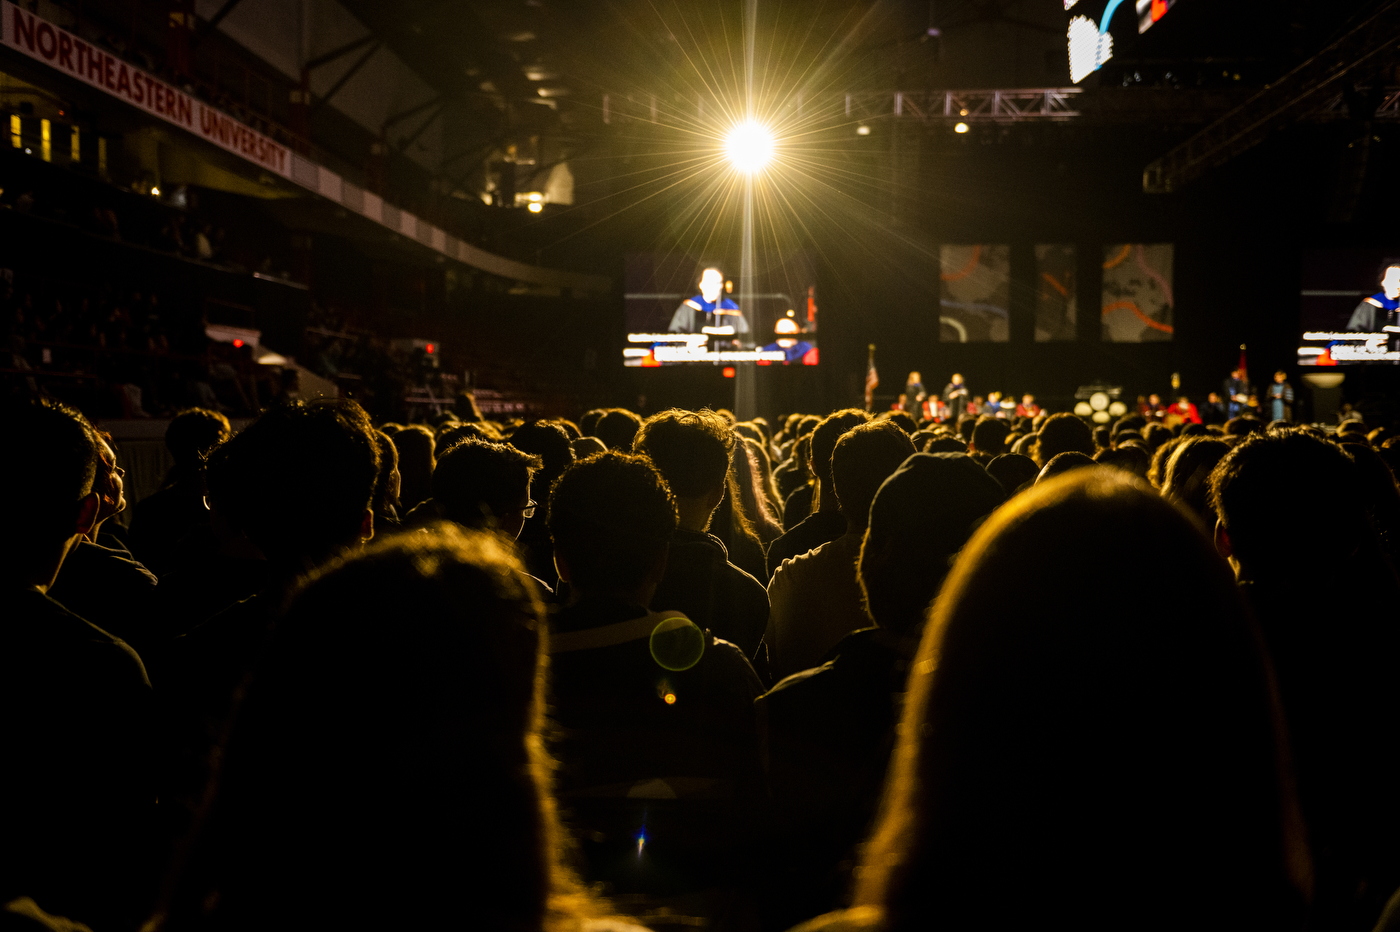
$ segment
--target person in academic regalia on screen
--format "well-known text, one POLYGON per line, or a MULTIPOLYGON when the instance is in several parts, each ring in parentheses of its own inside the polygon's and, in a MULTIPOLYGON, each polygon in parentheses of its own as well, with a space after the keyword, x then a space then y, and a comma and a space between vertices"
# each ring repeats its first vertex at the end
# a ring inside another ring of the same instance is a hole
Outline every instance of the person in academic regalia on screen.
MULTIPOLYGON (((813 344, 796 336, 802 332, 797 322, 791 318, 784 317, 778 319, 775 325, 775 334, 777 338, 774 342, 762 347, 762 351, 767 352, 783 351, 786 356, 784 365, 795 362, 800 362, 805 365, 817 365, 817 352, 813 344)), ((769 364, 764 360, 760 360, 760 364, 769 364)))
POLYGON ((1362 300, 1354 310, 1347 325, 1347 331, 1377 333, 1387 325, 1397 326, 1397 316, 1400 311, 1400 262, 1386 266, 1380 279, 1381 291, 1362 300))
POLYGON ((722 273, 716 268, 706 268, 703 272, 699 283, 700 293, 680 303, 673 316, 667 331, 674 333, 700 333, 704 327, 733 326, 735 335, 750 333, 749 325, 736 303, 723 295, 724 281, 722 273))

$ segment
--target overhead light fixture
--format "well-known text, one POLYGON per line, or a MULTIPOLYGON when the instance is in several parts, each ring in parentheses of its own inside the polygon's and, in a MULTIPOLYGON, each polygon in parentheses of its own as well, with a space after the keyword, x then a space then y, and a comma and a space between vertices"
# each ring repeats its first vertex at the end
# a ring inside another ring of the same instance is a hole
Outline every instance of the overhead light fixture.
POLYGON ((771 130, 754 120, 748 120, 734 126, 726 136, 724 146, 726 155, 734 166, 740 171, 752 175, 762 170, 773 157, 774 142, 771 130))
POLYGON ((958 122, 954 127, 954 131, 957 133, 962 134, 969 132, 970 126, 965 122, 958 122))
POLYGON ((857 135, 866 136, 871 133, 871 129, 868 125, 862 124, 857 127, 856 131, 857 135))
POLYGON ((540 213, 543 209, 543 204, 537 201, 533 201, 528 204, 528 210, 533 213, 540 213))

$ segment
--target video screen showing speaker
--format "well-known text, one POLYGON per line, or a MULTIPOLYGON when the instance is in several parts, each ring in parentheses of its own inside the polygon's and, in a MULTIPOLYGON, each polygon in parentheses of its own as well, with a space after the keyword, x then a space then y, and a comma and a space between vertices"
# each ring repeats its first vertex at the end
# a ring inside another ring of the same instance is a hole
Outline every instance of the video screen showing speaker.
POLYGON ((627 328, 624 366, 649 367, 691 364, 727 365, 738 362, 785 366, 818 364, 818 310, 814 266, 806 252, 796 251, 755 260, 752 284, 746 289, 740 278, 740 263, 736 258, 685 253, 634 253, 627 256, 625 270, 625 319, 627 328))
POLYGON ((1302 330, 1297 359, 1299 366, 1317 367, 1368 364, 1400 364, 1400 249, 1308 249, 1302 256, 1300 319, 1302 330))

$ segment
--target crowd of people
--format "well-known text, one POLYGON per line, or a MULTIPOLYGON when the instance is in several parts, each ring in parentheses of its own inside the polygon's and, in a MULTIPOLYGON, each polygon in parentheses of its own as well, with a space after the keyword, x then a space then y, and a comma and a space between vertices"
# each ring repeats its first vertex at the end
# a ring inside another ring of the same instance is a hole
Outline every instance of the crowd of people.
POLYGON ((1130 413, 1101 426, 1067 412, 933 418, 852 409, 738 422, 728 411, 593 409, 575 420, 491 421, 466 396, 430 423, 376 423, 352 400, 276 403, 236 434, 219 410, 191 408, 172 418, 165 439, 175 464, 160 490, 126 510, 120 448, 77 410, 42 396, 11 397, 2 414, 12 453, 0 460, 12 516, 5 536, 0 726, 9 739, 0 856, 0 913, 14 928, 146 931, 453 927, 620 932, 688 928, 825 932, 1028 927, 1400 930, 1400 696, 1392 682, 1400 647, 1400 439, 1388 425, 1302 426, 1240 414, 1219 425, 1130 413))

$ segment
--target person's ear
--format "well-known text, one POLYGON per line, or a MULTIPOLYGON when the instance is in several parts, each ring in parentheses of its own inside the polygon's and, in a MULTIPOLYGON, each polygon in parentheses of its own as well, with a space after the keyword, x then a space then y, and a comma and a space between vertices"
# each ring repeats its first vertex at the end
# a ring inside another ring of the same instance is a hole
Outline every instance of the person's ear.
POLYGON ((372 510, 368 509, 363 512, 359 533, 359 539, 362 544, 371 541, 374 535, 374 515, 372 510))
POLYGON ((100 509, 101 499, 101 493, 95 490, 80 500, 76 513, 73 533, 78 536, 87 536, 93 529, 100 509))
POLYGON ((1225 527, 1222 520, 1218 519, 1214 531, 1214 544, 1217 551, 1224 559, 1229 560, 1233 557, 1233 552, 1231 543, 1228 532, 1225 527))

